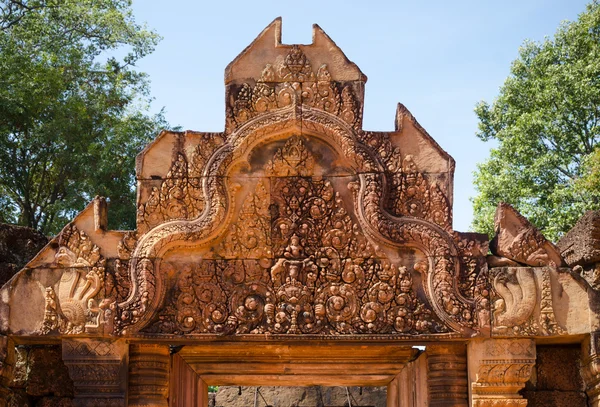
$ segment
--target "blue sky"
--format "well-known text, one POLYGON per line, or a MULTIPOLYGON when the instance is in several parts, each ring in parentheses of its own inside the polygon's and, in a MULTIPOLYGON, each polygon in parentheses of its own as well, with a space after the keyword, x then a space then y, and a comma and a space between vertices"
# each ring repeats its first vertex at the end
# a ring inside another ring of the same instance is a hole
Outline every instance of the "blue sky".
POLYGON ((471 223, 472 209, 469 197, 476 195, 472 183, 476 164, 485 160, 492 145, 476 139, 477 121, 473 108, 479 100, 492 101, 509 73, 510 66, 524 40, 540 40, 554 33, 562 20, 575 20, 588 2, 583 0, 421 1, 276 1, 191 1, 138 0, 133 2, 137 22, 145 22, 163 37, 155 52, 138 63, 139 70, 149 73, 155 110, 165 107, 167 120, 186 129, 201 131, 222 131, 224 127, 224 88, 223 75, 226 65, 240 52, 277 16, 283 17, 283 43, 311 43, 312 23, 318 23, 347 55, 368 77, 364 113, 364 129, 369 130, 393 130, 396 105, 401 101, 437 141, 456 161, 454 204, 454 229, 467 232, 471 223))

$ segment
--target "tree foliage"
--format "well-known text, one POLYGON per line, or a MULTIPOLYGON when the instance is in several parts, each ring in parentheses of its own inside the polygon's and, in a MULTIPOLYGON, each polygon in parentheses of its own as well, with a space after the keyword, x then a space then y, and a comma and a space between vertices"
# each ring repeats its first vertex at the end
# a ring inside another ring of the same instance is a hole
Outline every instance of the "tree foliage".
POLYGON ((520 49, 518 58, 512 64, 510 74, 493 103, 480 102, 474 109, 479 119, 478 137, 485 141, 495 141, 498 145, 491 150, 490 158, 478 166, 475 176, 475 185, 478 193, 474 200, 474 230, 493 235, 493 215, 498 201, 511 203, 545 233, 547 237, 555 240, 571 228, 579 217, 588 209, 600 209, 600 189, 592 180, 597 179, 600 159, 597 152, 600 131, 600 4, 594 0, 576 21, 563 23, 553 37, 541 42, 526 41, 520 49))
POLYGON ((96 194, 109 197, 111 227, 130 228, 135 225, 133 172, 135 156, 165 123, 161 114, 153 116, 146 113, 149 101, 147 76, 135 70, 135 61, 152 52, 159 39, 158 35, 133 21, 130 0, 0 0, 0 221, 17 223, 35 228, 45 233, 55 233, 96 194))

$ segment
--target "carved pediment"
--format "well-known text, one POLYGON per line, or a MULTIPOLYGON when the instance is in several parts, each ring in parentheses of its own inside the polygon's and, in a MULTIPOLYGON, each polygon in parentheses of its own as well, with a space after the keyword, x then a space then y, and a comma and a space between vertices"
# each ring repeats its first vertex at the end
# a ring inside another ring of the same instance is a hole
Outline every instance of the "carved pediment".
MULTIPOLYGON (((452 230, 452 197, 453 161, 431 138, 403 106, 399 108, 394 132, 370 132, 362 129, 365 76, 317 26, 311 45, 285 45, 278 36, 281 23, 277 19, 226 70, 226 124, 223 133, 164 132, 138 156, 136 172, 138 182, 137 231, 110 232, 92 225, 106 225, 105 220, 93 220, 88 210, 73 223, 83 232, 58 244, 57 262, 38 264, 43 290, 32 297, 48 328, 36 333, 66 335, 82 333, 97 335, 214 338, 218 336, 261 336, 394 339, 467 337, 490 334, 491 294, 485 257, 488 249, 486 236, 459 233, 452 230), (83 319, 67 310, 74 297, 82 304, 83 319), (98 270, 98 282, 84 271, 98 270)), ((26 310, 13 306, 8 329, 32 332, 16 318, 26 310)))

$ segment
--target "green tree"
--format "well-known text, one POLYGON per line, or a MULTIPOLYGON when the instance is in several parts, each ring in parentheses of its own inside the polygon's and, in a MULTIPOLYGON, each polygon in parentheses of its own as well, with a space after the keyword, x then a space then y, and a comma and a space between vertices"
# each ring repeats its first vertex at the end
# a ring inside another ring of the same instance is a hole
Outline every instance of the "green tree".
POLYGON ((146 112, 150 102, 147 76, 135 70, 136 61, 153 51, 159 39, 158 35, 134 21, 130 0, 0 0, 0 220, 29 226, 48 234, 55 233, 97 194, 109 197, 111 228, 131 228, 135 226, 134 157, 165 123, 162 114, 150 115, 146 112))
POLYGON ((511 72, 493 103, 480 102, 474 109, 479 119, 478 137, 485 141, 497 141, 497 146, 493 148, 489 160, 479 165, 475 175, 476 196, 473 200, 475 216, 472 227, 478 232, 493 234, 493 217, 497 203, 501 201, 511 203, 545 233, 550 239, 555 240, 571 228, 579 217, 588 209, 600 209, 600 190, 581 178, 593 172, 593 161, 589 157, 596 152, 600 133, 600 4, 594 0, 575 22, 564 22, 553 37, 539 43, 528 41, 519 49, 519 56, 511 65, 511 72))

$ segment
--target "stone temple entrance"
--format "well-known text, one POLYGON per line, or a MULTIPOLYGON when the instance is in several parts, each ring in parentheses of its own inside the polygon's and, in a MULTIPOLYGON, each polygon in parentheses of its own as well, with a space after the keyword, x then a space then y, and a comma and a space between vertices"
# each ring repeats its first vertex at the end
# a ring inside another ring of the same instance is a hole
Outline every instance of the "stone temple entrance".
MULTIPOLYGON (((317 345, 297 342, 267 344, 245 343, 225 343, 217 345, 184 346, 173 358, 172 387, 175 391, 174 403, 181 406, 194 405, 192 400, 200 400, 201 405, 209 403, 203 399, 208 397, 208 386, 389 386, 396 381, 401 372, 409 364, 415 364, 419 351, 410 347, 393 344, 379 344, 372 345, 355 343, 330 343, 324 342, 317 345)), ((392 397, 397 397, 393 390, 392 397)))
POLYGON ((107 206, 104 198, 97 198, 0 290, 0 406, 10 397, 15 346, 59 345, 74 388, 74 406, 206 406, 208 385, 283 386, 387 386, 387 406, 526 406, 521 390, 535 381, 536 350, 540 345, 574 344, 580 348, 589 405, 598 406, 598 324, 597 256, 572 235, 557 248, 508 205, 500 205, 496 217, 497 237, 453 231, 452 216, 454 161, 419 124, 403 105, 398 105, 393 132, 374 132, 361 128, 366 77, 316 24, 311 45, 287 45, 281 43, 281 21, 277 18, 226 69, 226 121, 223 133, 163 132, 138 155, 136 171, 138 191, 136 231, 107 231, 107 206), (426 352, 415 351, 412 345, 426 345, 426 352))

